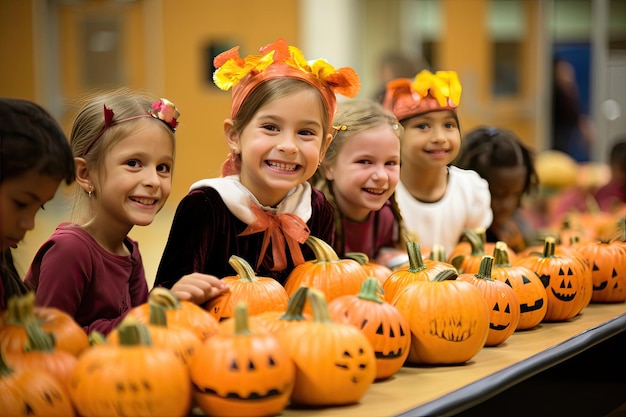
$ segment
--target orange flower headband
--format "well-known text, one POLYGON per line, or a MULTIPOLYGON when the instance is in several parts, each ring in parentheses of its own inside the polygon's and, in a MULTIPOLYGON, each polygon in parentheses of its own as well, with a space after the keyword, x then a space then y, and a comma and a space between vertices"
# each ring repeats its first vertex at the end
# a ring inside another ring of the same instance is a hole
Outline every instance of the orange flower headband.
POLYGON ((417 74, 413 82, 409 79, 397 79, 388 83, 384 102, 384 107, 392 111, 399 121, 427 112, 443 110, 453 110, 457 108, 460 102, 462 88, 457 73, 453 71, 438 71, 434 74, 426 69, 417 74))
POLYGON ((355 97, 360 90, 360 81, 357 73, 351 68, 347 67, 336 69, 323 59, 318 59, 310 63, 306 61, 302 53, 298 48, 288 45, 282 37, 273 43, 260 48, 260 55, 250 55, 245 58, 239 56, 239 45, 218 55, 214 60, 214 64, 217 69, 213 75, 214 83, 222 90, 233 88, 232 97, 231 118, 235 117, 244 101, 253 89, 263 82, 275 78, 288 77, 302 79, 317 88, 322 94, 329 110, 329 121, 333 119, 337 106, 335 94, 341 94, 350 98, 355 97))

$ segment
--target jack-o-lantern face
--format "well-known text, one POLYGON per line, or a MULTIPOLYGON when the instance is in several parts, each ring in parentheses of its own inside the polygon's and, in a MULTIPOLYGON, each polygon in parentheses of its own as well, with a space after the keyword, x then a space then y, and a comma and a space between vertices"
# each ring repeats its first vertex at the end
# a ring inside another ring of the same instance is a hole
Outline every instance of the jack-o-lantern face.
POLYGON ((614 241, 609 243, 605 242, 590 242, 576 247, 576 250, 586 261, 590 266, 591 271, 592 291, 591 301, 596 302, 621 302, 626 301, 626 245, 622 242, 614 241))
MULTIPOLYGON (((529 298, 525 296, 525 300, 523 302, 520 296, 521 291, 517 291, 518 297, 520 300, 520 311, 522 314, 540 310, 544 308, 545 302, 545 298, 542 296, 546 293, 543 291, 539 294, 539 298, 532 297, 530 301, 525 301, 529 298)), ((532 285, 533 280, 532 282, 527 275, 522 274, 521 279, 523 285, 532 285)), ((510 286, 515 289, 515 288, 509 280, 504 281, 510 286)), ((536 292, 532 292, 533 296, 536 292)))
POLYGON ((510 317, 511 313, 511 308, 509 303, 503 303, 502 307, 500 302, 496 302, 492 310, 490 325, 490 329, 498 331, 502 331, 506 329, 511 325, 511 321, 510 317), (496 318, 502 319, 497 322, 492 321, 496 318))
POLYGON ((546 289, 549 289, 553 296, 558 300, 565 302, 570 302, 576 297, 577 289, 572 283, 573 275, 572 269, 568 267, 569 268, 559 268, 557 282, 551 285, 551 275, 541 275, 540 278, 546 289))
POLYGON ((369 369, 376 366, 371 360, 371 356, 366 354, 365 346, 361 346, 355 349, 349 348, 342 351, 336 358, 334 362, 334 366, 342 375, 346 371, 344 375, 346 381, 348 381, 352 384, 358 384, 369 379, 370 375, 369 369))
POLYGON ((407 326, 399 323, 394 323, 395 325, 380 323, 375 333, 373 344, 375 348, 375 355, 377 359, 395 359, 403 356, 410 343, 410 331, 407 326))
POLYGON ((477 324, 477 320, 468 319, 462 320, 460 316, 453 316, 442 314, 431 319, 428 333, 432 336, 447 342, 462 342, 472 338, 475 333, 477 324))

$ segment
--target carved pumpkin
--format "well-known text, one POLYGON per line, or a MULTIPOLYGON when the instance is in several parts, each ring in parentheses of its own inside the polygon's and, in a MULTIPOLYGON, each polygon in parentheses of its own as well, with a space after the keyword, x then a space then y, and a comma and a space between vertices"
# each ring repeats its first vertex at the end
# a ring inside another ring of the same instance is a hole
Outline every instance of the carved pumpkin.
POLYGON ((168 289, 163 287, 154 287, 150 293, 148 302, 137 306, 131 309, 127 315, 128 316, 137 318, 141 323, 148 324, 150 320, 150 305, 155 304, 164 308, 167 322, 171 326, 177 326, 184 327, 192 331, 203 341, 218 332, 218 321, 205 310, 193 302, 184 300, 179 300, 177 296, 168 289))
MULTIPOLYGON (((322 240, 313 236, 308 236, 306 243, 315 254, 315 260, 307 261, 297 266, 293 269, 285 283, 285 288, 290 298, 301 286, 317 289, 323 292, 328 301, 342 295, 356 294, 368 275, 365 269, 357 262, 351 259, 340 259, 332 247, 322 240)), ((304 311, 311 314, 310 305, 306 305, 304 311)))
POLYGON ((285 408, 294 385, 295 371, 293 363, 274 335, 253 333, 248 327, 248 315, 245 303, 241 302, 236 305, 234 317, 235 331, 231 335, 218 334, 206 341, 202 347, 196 351, 192 358, 190 369, 190 373, 194 388, 193 397, 201 409, 208 415, 231 416, 254 416, 277 415, 285 408))
POLYGON ((357 403, 375 379, 376 373, 376 361, 374 351, 369 340, 360 330, 349 324, 336 323, 331 320, 324 295, 321 291, 310 288, 308 294, 313 313, 313 321, 302 321, 286 328, 278 333, 281 344, 285 347, 296 366, 295 386, 291 398, 291 404, 298 406, 335 406, 357 403))
POLYGON ((604 302, 609 303, 626 301, 626 246, 623 242, 617 241, 610 242, 604 241, 597 241, 576 245, 575 249, 588 263, 591 267, 591 272, 593 284, 593 289, 591 301, 596 302, 604 302))
POLYGON ((460 274, 456 281, 466 281, 477 287, 485 299, 489 308, 490 321, 488 335, 484 346, 496 346, 502 343, 510 337, 517 328, 520 318, 520 305, 519 300, 513 288, 502 282, 493 279, 491 274, 494 258, 488 255, 484 255, 478 273, 474 274, 460 274))
POLYGON ((363 253, 352 252, 344 254, 346 258, 355 260, 365 269, 368 276, 372 276, 377 278, 382 286, 393 271, 391 269, 384 265, 371 261, 367 255, 363 253))
POLYGON ((6 364, 14 369, 33 369, 46 371, 62 383, 64 388, 68 389, 70 376, 77 363, 77 358, 70 353, 59 349, 55 349, 55 342, 54 337, 50 334, 46 334, 40 326, 34 320, 26 325, 27 341, 23 351, 11 350, 4 351, 6 364))
POLYGON ((393 304, 395 297, 409 284, 415 281, 427 281, 442 271, 450 269, 456 271, 452 265, 445 262, 437 261, 429 259, 423 259, 421 252, 420 245, 414 241, 410 241, 406 243, 407 252, 409 259, 409 265, 393 272, 384 283, 384 295, 386 301, 393 304))
POLYGON ((71 400, 62 383, 44 370, 34 368, 22 369, 13 369, 6 364, 1 351, 0 352, 0 409, 3 417, 39 416, 44 417, 74 417, 75 413, 71 400))
POLYGON ((240 257, 233 255, 229 258, 229 263, 235 270, 238 275, 221 278, 223 282, 227 283, 229 287, 229 291, 208 301, 205 305, 205 309, 215 318, 220 321, 228 318, 233 315, 235 306, 241 301, 245 302, 248 307, 250 315, 272 310, 284 311, 288 303, 289 296, 284 288, 279 282, 272 278, 268 277, 257 277, 249 263, 240 257))
POLYGON ((509 262, 508 253, 506 250, 506 243, 497 241, 494 253, 494 262, 491 273, 492 278, 496 280, 501 281, 510 286, 516 292, 520 305, 520 319, 516 330, 523 330, 530 329, 538 325, 544 318, 547 311, 547 294, 543 284, 535 272, 525 267, 518 265, 513 265, 509 262))
POLYGON ((186 416, 191 407, 191 385, 188 369, 174 353, 167 349, 151 346, 149 334, 145 325, 133 320, 132 323, 122 323, 119 327, 119 345, 107 344, 96 344, 79 356, 77 365, 72 374, 69 393, 75 406, 81 416, 186 416))
POLYGON ((549 236, 545 239, 544 250, 542 254, 535 254, 518 260, 516 264, 526 267, 535 272, 542 282, 547 293, 547 311, 543 321, 552 322, 564 321, 577 315, 583 308, 586 300, 584 292, 589 274, 584 269, 580 259, 574 256, 565 254, 555 254, 555 239, 549 236))
MULTIPOLYGON (((203 343, 196 333, 185 327, 174 325, 170 325, 167 320, 166 310, 158 304, 150 304, 150 319, 146 327, 149 333, 152 346, 157 347, 162 347, 170 350, 181 360, 183 364, 188 365, 189 359, 193 353, 203 343)), ((110 332, 106 339, 108 343, 115 344, 119 344, 120 339, 119 327, 110 332)), ((123 323, 131 323, 136 320, 134 317, 124 317, 123 323)))
POLYGON ((448 269, 441 272, 428 281, 416 281, 406 286, 398 295, 393 303, 408 321, 411 331, 411 348, 406 362, 416 364, 460 364, 468 361, 482 349, 488 336, 490 318, 488 307, 480 291, 473 284, 455 280, 457 274, 455 270, 448 269))
POLYGON ((328 303, 329 314, 335 322, 351 324, 362 331, 372 344, 376 358, 376 379, 381 380, 390 377, 400 369, 409 353, 410 339, 410 331, 408 323, 398 310, 378 294, 382 287, 376 277, 370 277, 363 284, 359 294, 341 296, 328 303))
POLYGON ((29 321, 34 320, 39 324, 46 333, 53 333, 57 349, 66 351, 76 356, 89 347, 89 342, 87 334, 75 321, 72 316, 58 309, 50 307, 39 307, 34 305, 35 294, 31 292, 25 295, 12 297, 8 302, 7 309, 2 315, 0 322, 0 350, 15 350, 22 351, 27 341, 27 336, 25 326, 29 321))

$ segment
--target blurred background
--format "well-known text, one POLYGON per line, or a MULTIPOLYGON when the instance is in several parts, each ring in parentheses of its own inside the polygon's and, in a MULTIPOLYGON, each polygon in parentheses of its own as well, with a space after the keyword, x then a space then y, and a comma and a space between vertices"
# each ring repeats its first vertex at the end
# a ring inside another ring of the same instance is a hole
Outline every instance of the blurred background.
MULTIPOLYGON (((334 67, 351 66, 361 75, 362 88, 359 97, 379 98, 385 82, 394 77, 412 77, 421 69, 458 71, 463 90, 459 115, 463 132, 483 124, 511 129, 536 151, 564 147, 560 140, 568 120, 576 120, 577 141, 568 152, 578 162, 606 162, 612 142, 626 132, 626 37, 626 0, 248 0, 228 1, 206 0, 0 0, 0 95, 30 99, 43 105, 57 118, 68 132, 83 95, 99 90, 127 86, 172 100, 181 111, 173 190, 168 202, 152 225, 133 229, 131 236, 138 240, 150 283, 153 279, 176 205, 196 179, 217 176, 228 151, 221 127, 230 110, 230 93, 219 90, 212 84, 213 56, 238 44, 241 56, 257 52, 259 47, 282 37, 302 50, 307 59, 326 58, 334 67)), ((17 265, 23 272, 40 244, 51 234, 57 223, 69 218, 68 190, 61 189, 52 203, 38 215, 36 230, 29 233, 17 252, 17 265)))

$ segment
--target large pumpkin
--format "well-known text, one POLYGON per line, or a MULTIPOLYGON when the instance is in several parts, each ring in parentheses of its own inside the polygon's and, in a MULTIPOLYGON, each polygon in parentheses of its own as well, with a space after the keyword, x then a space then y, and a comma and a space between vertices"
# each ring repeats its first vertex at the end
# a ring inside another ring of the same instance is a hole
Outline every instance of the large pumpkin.
POLYGON ((341 296, 328 303, 329 314, 335 322, 351 324, 361 330, 368 338, 372 344, 376 357, 376 379, 380 380, 390 377, 401 368, 409 352, 410 340, 410 331, 408 323, 399 311, 392 305, 384 300, 383 296, 378 291, 383 289, 376 277, 370 277, 363 284, 358 294, 341 296))
POLYGON ((411 330, 411 348, 406 362, 417 364, 458 364, 466 362, 476 355, 483 347, 487 338, 489 329, 489 310, 484 298, 478 289, 472 284, 456 280, 457 274, 455 270, 448 269, 441 272, 429 281, 417 281, 410 284, 396 296, 394 304, 407 319, 411 330))
POLYGON ((266 416, 279 414, 286 406, 294 386, 295 371, 293 362, 276 337, 268 333, 252 333, 248 326, 248 316, 246 304, 241 302, 236 305, 234 317, 235 329, 232 334, 217 334, 205 342, 203 346, 193 354, 190 366, 190 374, 194 387, 194 400, 207 415, 232 416, 266 416))
POLYGON ((491 274, 494 258, 488 255, 484 255, 478 273, 474 274, 460 274, 456 281, 466 281, 476 286, 484 297, 489 308, 490 322, 488 335, 484 346, 496 346, 502 343, 510 337, 516 329, 518 325, 520 317, 520 307, 519 300, 513 288, 502 282, 493 279, 491 274))
POLYGON ((501 281, 513 288, 518 298, 520 305, 520 319, 516 330, 523 330, 530 329, 538 325, 544 318, 547 311, 547 294, 543 284, 535 272, 525 267, 518 265, 512 265, 509 261, 508 253, 505 242, 497 242, 495 247, 494 256, 494 262, 491 273, 492 278, 496 280, 501 281))
POLYGON ((542 282, 547 293, 547 310, 543 321, 552 322, 564 321, 577 315, 586 306, 587 296, 590 300, 590 288, 587 289, 589 295, 584 294, 590 277, 588 270, 585 270, 580 258, 566 253, 556 254, 555 249, 556 243, 554 238, 550 236, 545 239, 544 249, 542 253, 532 255, 519 259, 516 264, 527 268, 535 272, 542 282))
POLYGON ((34 293, 30 292, 25 295, 12 297, 8 302, 7 309, 0 318, 0 350, 15 349, 21 352, 27 341, 26 326, 31 320, 35 320, 45 332, 54 334, 57 349, 66 351, 76 356, 89 347, 88 336, 70 315, 56 308, 36 306, 34 304, 34 293))
MULTIPOLYGON (((357 294, 362 284, 368 276, 366 270, 356 261, 352 259, 340 259, 332 247, 322 240, 313 236, 308 236, 306 243, 313 251, 316 259, 302 263, 293 269, 285 283, 285 289, 290 297, 302 286, 304 286, 322 291, 328 301, 342 295, 357 294)), ((309 314, 312 310, 307 304, 304 311, 309 314)))
POLYGON ((119 345, 105 344, 98 344, 85 351, 78 359, 78 363, 72 374, 69 391, 73 402, 81 416, 186 416, 190 410, 191 402, 191 384, 187 368, 175 354, 167 349, 152 346, 148 332, 144 325, 133 320, 131 323, 122 323, 119 327, 119 345))
POLYGON ((608 241, 604 240, 579 244, 575 246, 574 250, 582 256, 587 261, 591 268, 593 287, 591 301, 596 302, 605 302, 609 303, 626 301, 626 243, 619 241, 608 241))
POLYGON ((370 342, 360 330, 349 324, 336 323, 331 320, 324 295, 321 291, 310 288, 308 294, 313 313, 313 321, 302 321, 286 328, 278 333, 281 342, 296 365, 296 376, 294 389, 291 398, 291 404, 298 406, 336 406, 356 403, 364 394, 375 379, 376 373, 376 361, 374 351, 370 342))
POLYGON ((231 317, 237 304, 241 301, 245 302, 251 315, 273 310, 284 311, 287 306, 289 297, 284 287, 275 279, 268 277, 257 277, 249 263, 241 257, 232 254, 229 260, 230 265, 235 269, 238 275, 221 278, 229 287, 229 291, 208 301, 205 305, 205 309, 217 320, 223 320, 231 317))

